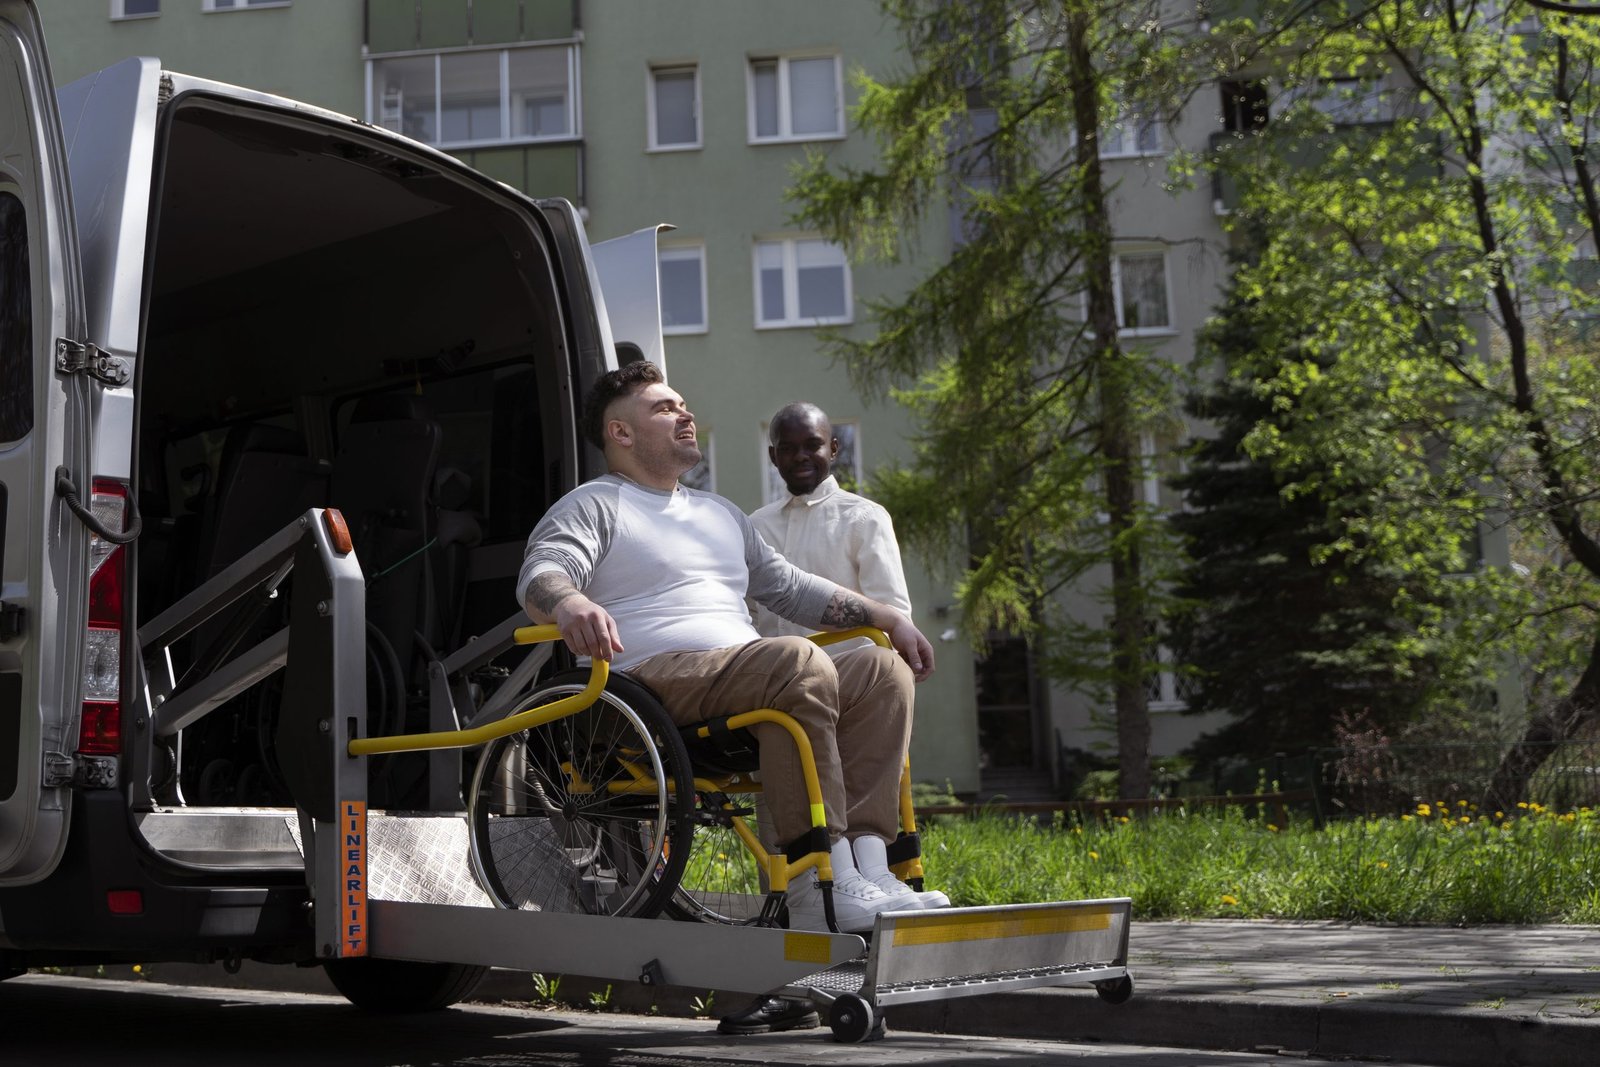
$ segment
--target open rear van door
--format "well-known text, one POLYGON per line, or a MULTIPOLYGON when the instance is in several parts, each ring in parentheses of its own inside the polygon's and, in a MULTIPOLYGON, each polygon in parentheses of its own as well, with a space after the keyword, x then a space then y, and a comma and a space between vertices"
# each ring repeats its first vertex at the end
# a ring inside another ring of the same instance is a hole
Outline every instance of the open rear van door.
POLYGON ((57 374, 57 352, 68 365, 94 353, 85 345, 84 301, 59 117, 34 0, 0 0, 0 532, 0 816, 0 885, 33 882, 49 874, 62 854, 67 832, 85 632, 88 535, 55 492, 55 471, 64 465, 88 502, 87 463, 90 389, 83 374, 57 374))
POLYGON ((672 226, 658 225, 638 230, 631 234, 591 245, 591 253, 603 292, 605 308, 615 344, 634 344, 645 359, 655 364, 666 374, 661 312, 658 253, 658 232, 672 226))

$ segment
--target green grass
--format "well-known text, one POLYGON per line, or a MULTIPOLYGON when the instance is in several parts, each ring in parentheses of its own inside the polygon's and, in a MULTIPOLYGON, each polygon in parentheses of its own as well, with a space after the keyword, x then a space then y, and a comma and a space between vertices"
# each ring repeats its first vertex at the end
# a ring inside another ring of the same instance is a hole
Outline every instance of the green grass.
POLYGON ((1429 924, 1480 923, 1600 923, 1600 813, 1589 808, 1561 814, 1533 805, 1512 814, 1478 812, 1461 802, 1424 804, 1412 815, 1337 822, 1318 830, 1308 819, 1277 826, 1239 809, 1180 811, 1141 818, 1101 821, 1043 820, 999 814, 933 818, 922 833, 928 887, 943 889, 958 906, 1131 896, 1136 919, 1262 917, 1429 924))

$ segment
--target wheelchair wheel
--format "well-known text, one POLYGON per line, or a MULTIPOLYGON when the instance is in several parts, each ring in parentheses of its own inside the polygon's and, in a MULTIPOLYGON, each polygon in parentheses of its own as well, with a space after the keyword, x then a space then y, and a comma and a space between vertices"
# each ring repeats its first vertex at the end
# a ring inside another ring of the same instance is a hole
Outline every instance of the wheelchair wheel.
MULTIPOLYGON (((582 712, 491 742, 483 751, 473 777, 469 807, 471 858, 479 882, 498 907, 648 917, 658 913, 673 893, 690 851, 693 781, 683 743, 665 711, 642 688, 614 675, 600 699, 582 712)), ((567 673, 538 691, 523 707, 533 707, 581 691, 585 684, 567 673)))
MULTIPOLYGON (((730 811, 702 797, 701 809, 696 813, 692 848, 677 888, 671 899, 671 911, 676 917, 688 920, 736 925, 749 923, 759 916, 764 900, 760 866, 733 827, 735 820, 743 822, 753 834, 757 831, 755 816, 730 811)), ((734 797, 732 804, 738 809, 743 798, 734 797)))

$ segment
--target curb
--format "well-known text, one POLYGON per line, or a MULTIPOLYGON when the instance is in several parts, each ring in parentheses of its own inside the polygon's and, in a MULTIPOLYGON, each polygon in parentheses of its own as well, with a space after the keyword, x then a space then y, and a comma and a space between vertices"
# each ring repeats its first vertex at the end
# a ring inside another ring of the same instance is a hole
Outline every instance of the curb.
POLYGON ((1508 1067, 1572 1067, 1593 1062, 1600 1027, 1534 1015, 1440 1009, 1416 1010, 1397 1005, 1359 1005, 1341 1001, 1321 1003, 1286 999, 1256 1000, 1164 994, 1141 996, 1136 989, 1133 999, 1120 1006, 1105 1005, 1087 991, 1056 989, 984 996, 980 1002, 944 1001, 907 1005, 889 1010, 891 1029, 998 1037, 1284 1053, 1330 1058, 1385 1059, 1444 1067, 1480 1067, 1490 1063, 1508 1067))
MULTIPOLYGON (((1041 989, 893 1006, 887 1010, 891 1030, 987 1037, 1264 1052, 1334 1058, 1384 1059, 1443 1067, 1564 1067, 1590 1063, 1600 1042, 1600 1025, 1520 1013, 1277 998, 1260 999, 1158 993, 1141 995, 1136 986, 1133 998, 1123 1005, 1108 1005, 1088 988, 1041 989)), ((747 995, 669 986, 656 987, 563 976, 556 1000, 562 1008, 693 1018, 708 1001, 712 1018, 744 1006, 747 995)), ((102 969, 103 976, 184 985, 338 995, 320 968, 246 963, 233 975, 219 965, 160 964, 137 975, 120 967, 102 969)), ((474 1002, 535 1005, 541 1001, 530 973, 493 968, 470 998, 474 1002)))

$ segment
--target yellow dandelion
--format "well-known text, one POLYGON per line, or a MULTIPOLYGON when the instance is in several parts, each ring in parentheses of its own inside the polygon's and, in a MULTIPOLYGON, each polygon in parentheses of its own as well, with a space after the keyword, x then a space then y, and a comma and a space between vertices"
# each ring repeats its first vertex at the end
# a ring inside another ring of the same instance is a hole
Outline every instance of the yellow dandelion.
POLYGON ((1236 906, 1239 900, 1230 894, 1224 894, 1221 898, 1221 904, 1224 906, 1236 906))
POLYGON ((132 965, 132 972, 136 974, 142 973, 142 965, 132 965))
POLYGON ((1122 816, 1118 817, 1117 821, 1122 824, 1127 824, 1130 820, 1128 816, 1122 816))
POLYGON ((1462 799, 1457 801, 1457 806, 1463 808, 1467 807, 1469 802, 1464 799, 1462 799))
POLYGON ((1377 866, 1381 869, 1386 869, 1389 867, 1389 863, 1386 861, 1378 861, 1377 866))
POLYGON ((1402 814, 1400 819, 1404 822, 1414 821, 1414 817, 1409 814, 1402 814))
POLYGON ((1518 801, 1516 806, 1520 809, 1525 809, 1529 808, 1527 802, 1522 802, 1518 801))
POLYGON ((1100 857, 1098 852, 1090 850, 1088 854, 1091 859, 1097 861, 1100 857))
POLYGON ((1494 814, 1495 819, 1505 819, 1505 812, 1498 810, 1494 814))
POLYGON ((1269 823, 1267 826, 1268 831, 1274 833, 1278 833, 1280 828, 1277 825, 1269 823))
POLYGON ((1417 807, 1417 815, 1421 816, 1425 818, 1431 816, 1432 810, 1429 804, 1425 803, 1420 803, 1417 807))

